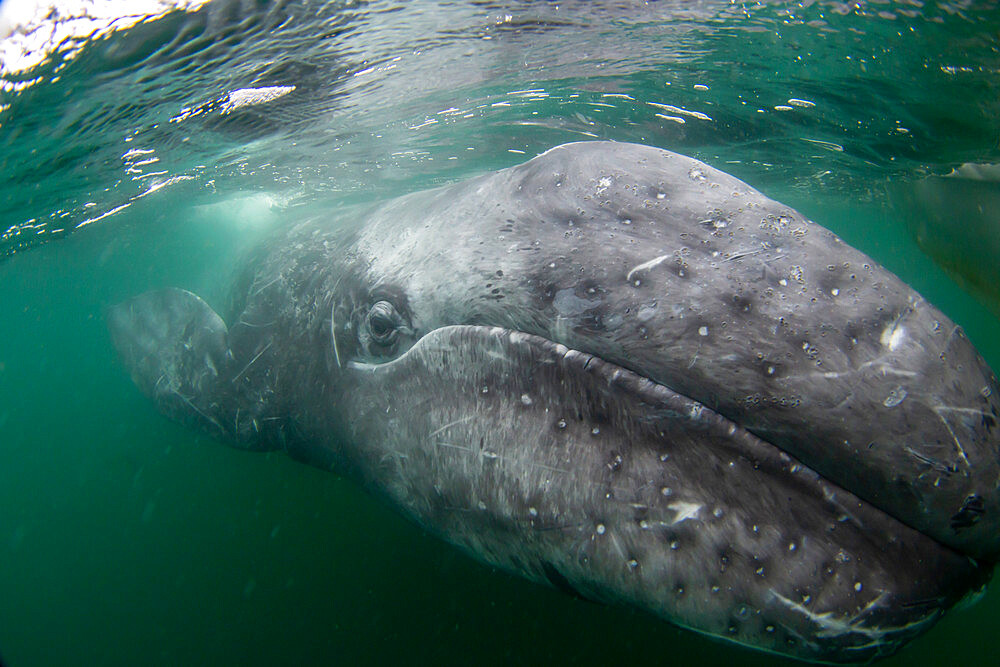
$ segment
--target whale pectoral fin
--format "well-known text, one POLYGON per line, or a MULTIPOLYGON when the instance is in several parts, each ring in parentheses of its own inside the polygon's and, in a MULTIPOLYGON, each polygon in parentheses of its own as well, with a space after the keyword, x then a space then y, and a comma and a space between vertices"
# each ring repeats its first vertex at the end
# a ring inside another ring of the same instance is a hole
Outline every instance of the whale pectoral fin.
POLYGON ((253 437, 239 436, 239 400, 232 380, 235 364, 230 350, 228 330, 222 318, 198 296, 185 290, 173 288, 148 292, 111 307, 107 313, 107 322, 115 348, 137 386, 154 401, 162 412, 172 419, 199 427, 242 448, 257 448, 253 437))

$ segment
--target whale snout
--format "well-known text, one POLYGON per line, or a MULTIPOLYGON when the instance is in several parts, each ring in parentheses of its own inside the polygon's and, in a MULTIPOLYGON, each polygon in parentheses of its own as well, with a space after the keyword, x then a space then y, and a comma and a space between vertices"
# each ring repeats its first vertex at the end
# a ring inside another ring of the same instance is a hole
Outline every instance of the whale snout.
MULTIPOLYGON (((411 247, 412 259, 438 268, 413 290, 433 295, 446 274, 468 277, 433 303, 431 312, 454 312, 457 302, 476 314, 462 321, 436 319, 435 324, 498 324, 540 335, 631 370, 709 407, 908 525, 971 557, 994 562, 1000 553, 1000 388, 994 375, 958 326, 901 280, 829 231, 730 175, 688 157, 656 148, 608 142, 586 142, 556 147, 529 162, 464 187, 455 185, 446 200, 455 221, 479 215, 476 236, 434 229, 451 240, 448 254, 435 254, 437 245, 411 247), (494 203, 485 219, 477 206, 485 195, 494 203)), ((377 271, 393 272, 390 258, 377 271)))

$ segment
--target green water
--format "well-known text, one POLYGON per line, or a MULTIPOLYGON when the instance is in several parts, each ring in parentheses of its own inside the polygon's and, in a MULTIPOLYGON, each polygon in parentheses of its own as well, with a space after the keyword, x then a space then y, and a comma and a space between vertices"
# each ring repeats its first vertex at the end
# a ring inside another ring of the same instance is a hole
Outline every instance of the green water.
MULTIPOLYGON (((0 60, 0 82, 41 82, 0 90, 0 393, 0 654, 8 665, 424 664, 777 664, 783 660, 718 644, 637 613, 579 601, 481 566, 420 531, 343 479, 275 456, 235 451, 162 419, 117 364, 101 318, 104 307, 144 290, 172 285, 190 289, 221 305, 237 262, 269 228, 349 202, 384 198, 517 163, 561 142, 595 137, 645 142, 694 155, 745 180, 830 228, 895 272, 961 325, 994 368, 1000 368, 1000 326, 989 289, 969 292, 1000 259, 962 263, 963 250, 987 245, 963 234, 972 221, 927 212, 948 247, 916 243, 920 212, 889 196, 965 163, 1000 163, 1000 11, 995 3, 564 3, 242 3, 219 0, 86 41, 21 72, 0 60), (232 108, 231 90, 295 86, 276 100, 232 108)), ((952 613, 886 665, 995 665, 1000 597, 994 585, 976 606, 952 613)), ((997 235, 998 213, 985 209, 973 228, 997 235)))

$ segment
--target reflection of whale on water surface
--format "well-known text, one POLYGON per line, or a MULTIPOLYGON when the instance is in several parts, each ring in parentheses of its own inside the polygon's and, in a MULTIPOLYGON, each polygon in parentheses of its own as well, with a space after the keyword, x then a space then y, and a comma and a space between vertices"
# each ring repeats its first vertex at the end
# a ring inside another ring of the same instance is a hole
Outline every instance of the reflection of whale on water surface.
POLYGON ((263 247, 236 288, 236 305, 225 321, 195 295, 178 289, 147 293, 112 308, 108 319, 116 347, 138 385, 170 416, 195 424, 241 448, 285 450, 295 458, 346 472, 428 529, 485 561, 585 598, 642 608, 680 625, 737 643, 809 660, 862 661, 892 652, 927 628, 962 597, 984 585, 998 550, 997 382, 959 328, 891 274, 823 229, 736 179, 691 158, 639 145, 593 142, 563 145, 517 167, 386 203, 349 226, 341 220, 317 220, 295 226, 263 247))

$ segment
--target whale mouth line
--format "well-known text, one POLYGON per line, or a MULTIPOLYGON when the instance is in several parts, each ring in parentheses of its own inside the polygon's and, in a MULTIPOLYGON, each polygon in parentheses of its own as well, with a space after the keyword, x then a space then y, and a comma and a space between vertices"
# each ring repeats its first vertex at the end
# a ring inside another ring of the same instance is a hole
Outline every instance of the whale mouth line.
MULTIPOLYGON (((479 325, 447 325, 431 330, 416 340, 412 346, 397 357, 381 363, 348 360, 343 367, 362 375, 398 371, 409 363, 422 363, 430 351, 440 352, 456 347, 457 340, 481 346, 479 353, 485 358, 510 358, 511 351, 520 348, 534 350, 533 362, 545 364, 560 363, 564 372, 589 375, 610 391, 655 411, 685 428, 699 432, 717 442, 724 442, 732 449, 753 457, 762 457, 778 463, 792 475, 802 478, 808 485, 819 486, 821 494, 829 499, 846 494, 869 509, 905 526, 950 551, 953 549, 924 532, 907 524, 878 505, 855 495, 853 491, 824 476, 779 446, 757 435, 742 425, 698 401, 640 373, 591 353, 571 348, 545 337, 514 329, 479 325)), ((844 514, 853 522, 861 524, 845 507, 844 514)))

